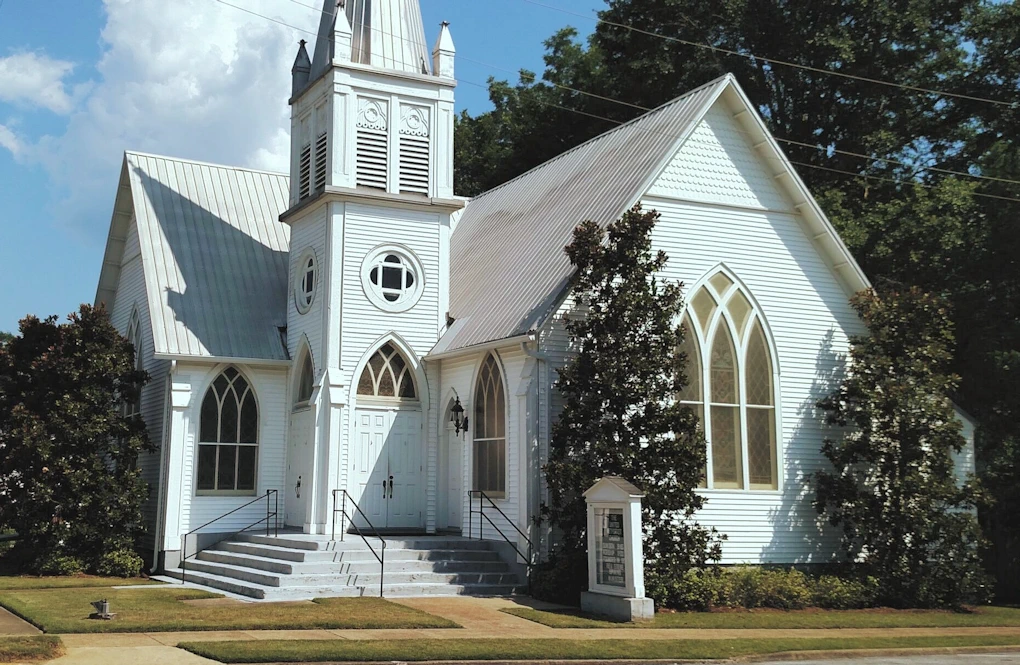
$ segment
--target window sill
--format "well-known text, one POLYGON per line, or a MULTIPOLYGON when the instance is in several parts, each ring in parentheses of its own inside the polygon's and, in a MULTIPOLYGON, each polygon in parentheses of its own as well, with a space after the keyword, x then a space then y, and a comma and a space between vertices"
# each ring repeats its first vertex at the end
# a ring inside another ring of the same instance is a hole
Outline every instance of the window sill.
POLYGON ((254 497, 259 495, 256 491, 252 490, 196 490, 195 496, 200 497, 254 497))
POLYGON ((753 489, 731 488, 696 488, 695 491, 699 493, 718 494, 726 493, 748 495, 748 494, 761 495, 773 495, 778 496, 783 494, 782 489, 753 489))

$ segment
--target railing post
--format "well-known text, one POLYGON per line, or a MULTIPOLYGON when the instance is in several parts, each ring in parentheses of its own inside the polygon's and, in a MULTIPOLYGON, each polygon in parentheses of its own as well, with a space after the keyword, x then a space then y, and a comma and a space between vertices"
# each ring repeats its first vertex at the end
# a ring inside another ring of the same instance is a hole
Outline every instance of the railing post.
POLYGON ((269 537, 271 528, 270 523, 270 493, 271 491, 267 489, 266 494, 266 536, 269 537))
POLYGON ((182 585, 185 584, 186 570, 187 541, 187 534, 184 534, 182 541, 181 564, 182 577, 182 585))
POLYGON ((336 490, 332 490, 332 500, 331 523, 331 542, 335 540, 335 529, 336 507, 336 490))
POLYGON ((345 489, 341 495, 342 499, 341 522, 341 540, 343 543, 346 529, 346 503, 347 493, 345 489))
POLYGON ((277 538, 279 534, 279 491, 274 489, 274 534, 277 538))
POLYGON ((380 575, 380 598, 384 597, 383 596, 383 589, 385 569, 385 562, 386 544, 384 539, 380 538, 381 546, 381 553, 380 562, 381 566, 380 575))
POLYGON ((481 492, 479 492, 479 512, 480 516, 479 521, 479 540, 483 540, 484 527, 483 523, 484 513, 484 506, 483 499, 485 495, 481 492))

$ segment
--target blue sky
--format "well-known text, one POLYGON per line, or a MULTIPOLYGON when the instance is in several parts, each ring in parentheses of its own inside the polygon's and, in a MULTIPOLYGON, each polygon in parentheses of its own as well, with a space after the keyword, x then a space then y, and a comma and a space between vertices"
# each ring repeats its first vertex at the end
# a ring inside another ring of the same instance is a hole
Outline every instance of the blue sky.
MULTIPOLYGON (((17 321, 26 314, 63 316, 94 297, 123 151, 129 149, 282 171, 287 157, 289 71, 298 39, 311 37, 302 31, 265 20, 210 0, 0 0, 0 262, 4 277, 0 298, 0 330, 16 331, 17 321)), ((594 22, 521 0, 421 0, 428 40, 435 40, 439 22, 448 19, 457 48, 458 108, 477 113, 490 107, 483 85, 489 76, 512 79, 519 68, 542 71, 543 40, 567 24, 587 35, 594 22)), ((318 22, 320 0, 226 0, 296 27, 314 32, 318 22)), ((604 6, 602 0, 542 0, 542 4, 589 16, 604 6)))

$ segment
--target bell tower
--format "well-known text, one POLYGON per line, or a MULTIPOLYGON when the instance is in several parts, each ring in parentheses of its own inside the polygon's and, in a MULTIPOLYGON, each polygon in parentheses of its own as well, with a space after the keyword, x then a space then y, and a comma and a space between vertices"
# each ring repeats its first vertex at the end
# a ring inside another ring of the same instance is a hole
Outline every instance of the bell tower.
MULTIPOLYGON (((288 516, 288 523, 311 533, 325 533, 331 513, 330 502, 334 490, 358 488, 351 443, 371 401, 360 398, 359 380, 367 363, 383 348, 399 351, 400 360, 415 376, 417 407, 424 414, 430 407, 431 370, 423 360, 447 327, 451 218, 465 203, 453 196, 454 47, 448 24, 442 23, 433 49, 428 49, 418 0, 324 0, 316 41, 311 51, 301 42, 292 70, 292 118, 289 208, 280 219, 290 226, 290 279, 293 296, 288 311, 287 346, 294 363, 291 392, 297 394, 298 370, 310 356, 314 379, 311 399, 296 404, 294 413, 313 421, 310 451, 288 434, 288 474, 301 480, 301 493, 309 499, 300 516, 288 516)), ((400 519, 416 523, 424 496, 408 505, 417 507, 400 519)), ((431 473, 422 463, 414 487, 425 487, 424 474, 431 473)), ((425 429, 412 440, 425 446, 425 429)))
POLYGON ((442 25, 434 49, 428 51, 418 0, 325 0, 312 58, 300 45, 293 72, 292 99, 293 112, 292 123, 291 203, 292 207, 330 186, 370 190, 401 196, 452 198, 454 47, 447 23, 442 25))

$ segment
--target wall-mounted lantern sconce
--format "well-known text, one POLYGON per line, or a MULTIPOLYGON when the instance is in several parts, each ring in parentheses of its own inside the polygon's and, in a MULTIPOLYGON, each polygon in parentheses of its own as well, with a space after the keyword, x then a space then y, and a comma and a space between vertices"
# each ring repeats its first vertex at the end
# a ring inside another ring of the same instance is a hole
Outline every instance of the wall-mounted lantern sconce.
POLYGON ((468 428, 468 418, 464 416, 464 409, 462 406, 458 397, 455 401, 455 403, 451 408, 451 423, 453 423, 455 427, 455 433, 459 435, 462 432, 466 432, 468 428))

